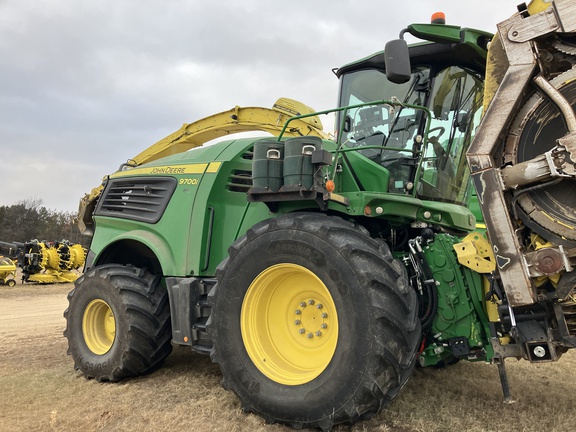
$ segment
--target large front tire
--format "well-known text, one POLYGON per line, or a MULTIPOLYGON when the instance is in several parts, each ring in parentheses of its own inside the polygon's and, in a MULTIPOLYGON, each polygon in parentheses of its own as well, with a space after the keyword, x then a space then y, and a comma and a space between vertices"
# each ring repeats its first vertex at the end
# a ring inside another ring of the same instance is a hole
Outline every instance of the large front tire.
POLYGON ((98 380, 115 382, 124 378, 137 376, 149 373, 158 368, 172 351, 170 313, 167 293, 160 283, 160 279, 143 269, 130 266, 111 265, 96 266, 87 272, 75 282, 75 288, 68 294, 69 306, 64 313, 68 325, 64 333, 68 340, 69 347, 68 352, 74 360, 75 369, 83 373, 86 377, 98 380))
POLYGON ((328 431, 334 424, 351 423, 371 416, 388 404, 406 382, 413 369, 420 332, 415 293, 409 285, 404 266, 392 257, 385 242, 370 238, 365 230, 341 219, 320 214, 296 214, 282 216, 257 224, 229 248, 229 256, 217 270, 218 282, 210 295, 213 306, 209 327, 214 343, 211 359, 219 364, 223 375, 223 384, 239 397, 245 410, 260 413, 268 422, 280 422, 295 427, 318 427, 328 431))

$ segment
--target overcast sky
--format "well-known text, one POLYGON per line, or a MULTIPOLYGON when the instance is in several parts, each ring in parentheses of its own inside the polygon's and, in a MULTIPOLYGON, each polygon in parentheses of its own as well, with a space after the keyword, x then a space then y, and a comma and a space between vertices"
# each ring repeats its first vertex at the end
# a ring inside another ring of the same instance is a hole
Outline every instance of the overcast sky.
POLYGON ((513 14, 520 0, 413 0, 400 2, 387 0, 295 0, 281 2, 272 0, 213 1, 189 0, 0 0, 0 205, 11 205, 23 200, 40 199, 46 208, 62 211, 77 211, 79 198, 99 184, 104 175, 114 172, 120 164, 186 123, 236 106, 271 106, 279 96, 297 99, 318 110, 333 108, 336 103, 338 81, 330 70, 383 49, 386 41, 397 37, 401 29, 413 22, 428 22, 431 14, 439 9, 446 13, 448 23, 495 32, 497 23, 513 14))

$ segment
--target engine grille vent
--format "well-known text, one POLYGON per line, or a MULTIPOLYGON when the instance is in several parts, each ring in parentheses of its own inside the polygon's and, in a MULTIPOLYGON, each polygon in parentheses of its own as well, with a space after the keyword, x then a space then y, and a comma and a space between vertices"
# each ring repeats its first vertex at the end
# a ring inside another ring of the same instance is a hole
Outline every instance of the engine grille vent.
POLYGON ((254 151, 254 147, 250 147, 250 148, 246 150, 246 151, 242 156, 243 159, 249 160, 253 160, 254 151))
POLYGON ((115 179, 109 181, 99 202, 95 215, 104 216, 108 216, 152 223, 156 223, 161 218, 176 187, 176 179, 172 178, 159 178, 141 177, 143 178, 115 179))
POLYGON ((230 175, 226 188, 231 191, 235 192, 239 192, 246 193, 252 186, 252 172, 245 170, 234 170, 230 175))

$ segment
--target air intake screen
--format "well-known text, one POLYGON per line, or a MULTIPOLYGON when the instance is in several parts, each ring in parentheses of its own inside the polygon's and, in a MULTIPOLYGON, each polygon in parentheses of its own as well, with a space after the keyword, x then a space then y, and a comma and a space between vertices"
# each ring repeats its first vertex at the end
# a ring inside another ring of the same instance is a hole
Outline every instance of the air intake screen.
POLYGON ((175 178, 164 178, 142 177, 143 178, 115 179, 109 181, 106 187, 94 215, 103 216, 109 216, 147 222, 151 223, 155 223, 161 218, 174 191, 177 183, 175 178))

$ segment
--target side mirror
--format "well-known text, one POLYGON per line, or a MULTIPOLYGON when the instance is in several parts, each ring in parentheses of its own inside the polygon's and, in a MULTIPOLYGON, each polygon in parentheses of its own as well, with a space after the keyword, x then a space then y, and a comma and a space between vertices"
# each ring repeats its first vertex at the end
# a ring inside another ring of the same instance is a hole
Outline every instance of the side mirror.
POLYGON ((386 43, 384 52, 385 58, 385 65, 387 78, 393 83, 402 84, 408 82, 411 77, 411 66, 407 42, 401 38, 396 40, 393 40, 386 43))

